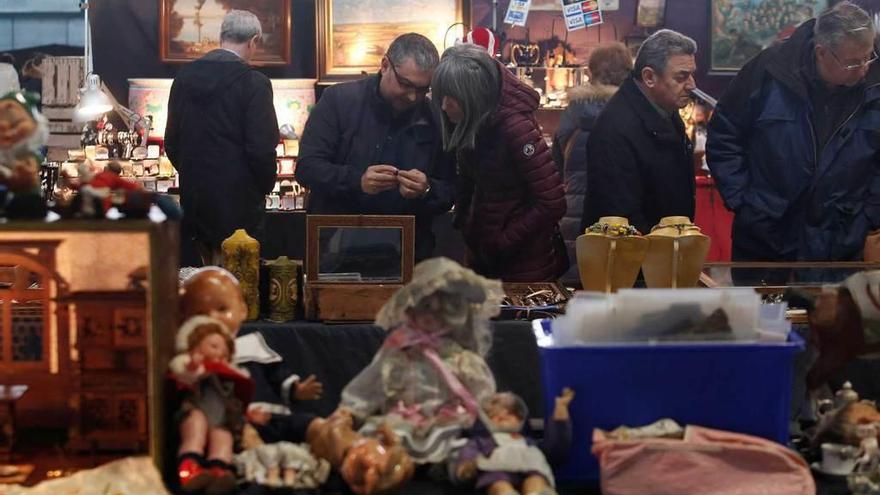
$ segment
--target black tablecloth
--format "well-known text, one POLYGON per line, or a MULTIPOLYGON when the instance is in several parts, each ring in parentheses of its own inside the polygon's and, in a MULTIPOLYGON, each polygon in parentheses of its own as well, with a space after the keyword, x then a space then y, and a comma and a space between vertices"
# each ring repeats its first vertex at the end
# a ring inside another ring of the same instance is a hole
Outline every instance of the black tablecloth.
MULTIPOLYGON (((337 407, 342 389, 356 374, 368 364, 384 340, 385 332, 377 326, 364 324, 348 324, 332 325, 304 322, 278 323, 245 323, 238 335, 259 331, 264 336, 268 345, 278 352, 292 371, 303 377, 313 374, 324 384, 324 394, 319 401, 305 401, 298 405, 305 410, 326 416, 337 407)), ((498 389, 511 391, 521 396, 529 407, 531 418, 543 418, 543 410, 538 349, 529 322, 516 321, 492 322, 493 334, 493 346, 487 360, 497 380, 498 389)))

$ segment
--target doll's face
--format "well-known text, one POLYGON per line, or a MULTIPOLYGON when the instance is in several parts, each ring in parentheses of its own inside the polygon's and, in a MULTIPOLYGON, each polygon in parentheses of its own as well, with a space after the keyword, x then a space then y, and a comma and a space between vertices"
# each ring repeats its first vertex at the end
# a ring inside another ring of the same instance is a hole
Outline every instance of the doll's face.
POLYGON ((497 404, 488 407, 487 414, 490 419, 495 426, 505 431, 517 431, 521 428, 523 420, 510 408, 497 404))
POLYGON ((236 334, 247 313, 247 309, 239 286, 226 274, 218 270, 204 270, 195 275, 186 282, 181 292, 181 317, 184 321, 192 316, 201 315, 212 317, 224 323, 231 332, 236 334))
POLYGON ((206 361, 210 361, 229 362, 229 349, 223 336, 218 333, 213 333, 204 337, 195 347, 192 352, 201 354, 206 361))
POLYGON ((37 124, 34 119, 23 105, 14 99, 7 98, 0 101, 0 149, 7 149, 15 145, 28 137, 36 130, 37 124))

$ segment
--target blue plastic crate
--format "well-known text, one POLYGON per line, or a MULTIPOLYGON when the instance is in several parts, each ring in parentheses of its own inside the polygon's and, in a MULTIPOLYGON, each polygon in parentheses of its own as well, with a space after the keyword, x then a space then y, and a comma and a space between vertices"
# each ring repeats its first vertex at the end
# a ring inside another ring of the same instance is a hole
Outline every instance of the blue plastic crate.
MULTIPOLYGON (((546 417, 552 414, 555 396, 566 386, 575 390, 576 395, 571 407, 573 426, 573 444, 569 462, 556 470, 557 477, 566 480, 594 480, 599 478, 598 462, 590 451, 593 428, 612 429, 622 425, 641 426, 668 417, 682 425, 693 424, 763 437, 787 444, 792 390, 794 356, 805 347, 803 340, 792 331, 787 342, 769 343, 740 343, 724 342, 657 344, 599 344, 592 346, 564 348, 540 347, 546 417)), ((540 322, 545 333, 550 334, 550 322, 540 322)))

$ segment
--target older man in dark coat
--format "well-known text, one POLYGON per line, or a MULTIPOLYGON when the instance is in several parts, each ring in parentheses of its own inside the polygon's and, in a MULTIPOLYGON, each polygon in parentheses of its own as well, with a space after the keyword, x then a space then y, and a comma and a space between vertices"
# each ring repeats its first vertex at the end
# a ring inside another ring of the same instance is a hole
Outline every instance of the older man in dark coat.
POLYGON ((633 78, 628 78, 608 103, 596 121, 587 143, 587 190, 581 228, 586 228, 604 216, 626 217, 639 230, 646 234, 662 218, 668 216, 686 216, 693 219, 695 208, 695 182, 693 168, 693 146, 687 137, 678 110, 688 103, 694 82, 696 44, 693 40, 674 31, 664 29, 653 34, 641 46, 634 65, 633 78))
POLYGON ((279 130, 273 105, 272 88, 268 78, 247 64, 256 51, 261 32, 259 20, 249 12, 232 10, 225 16, 221 29, 221 47, 182 68, 172 84, 165 140, 167 154, 180 175, 181 201, 184 210, 183 237, 194 239, 205 264, 218 264, 220 243, 236 229, 244 229, 258 240, 262 234, 266 194, 274 187, 276 173, 276 147, 279 141, 279 130))
POLYGON ((801 24, 788 39, 762 51, 743 68, 726 90, 709 125, 707 160, 726 206, 736 213, 733 226, 733 259, 739 261, 857 261, 863 259, 863 247, 871 232, 880 227, 880 168, 878 164, 880 117, 880 66, 876 65, 875 30, 870 14, 852 3, 842 2, 814 19, 801 24))

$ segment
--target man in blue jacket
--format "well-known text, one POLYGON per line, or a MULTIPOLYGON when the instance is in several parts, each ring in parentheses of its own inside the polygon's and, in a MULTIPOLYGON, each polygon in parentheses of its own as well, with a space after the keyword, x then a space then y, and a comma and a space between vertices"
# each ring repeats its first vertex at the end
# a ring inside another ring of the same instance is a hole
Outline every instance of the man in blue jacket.
POLYGON ((709 166, 727 207, 736 213, 733 228, 733 259, 747 261, 808 261, 861 259, 865 237, 880 225, 880 165, 880 75, 874 43, 875 28, 868 13, 849 2, 843 2, 798 27, 791 37, 762 51, 743 68, 730 85, 716 109, 708 129, 707 156, 709 166))
POLYGON ((297 172, 297 180, 310 190, 308 212, 314 214, 374 214, 415 216, 415 261, 431 256, 435 244, 431 228, 433 217, 449 210, 453 204, 455 170, 453 161, 443 152, 439 124, 426 99, 433 71, 440 60, 437 51, 430 39, 415 33, 408 33, 395 38, 382 60, 380 73, 358 81, 334 85, 326 89, 311 113, 302 135, 297 172))

